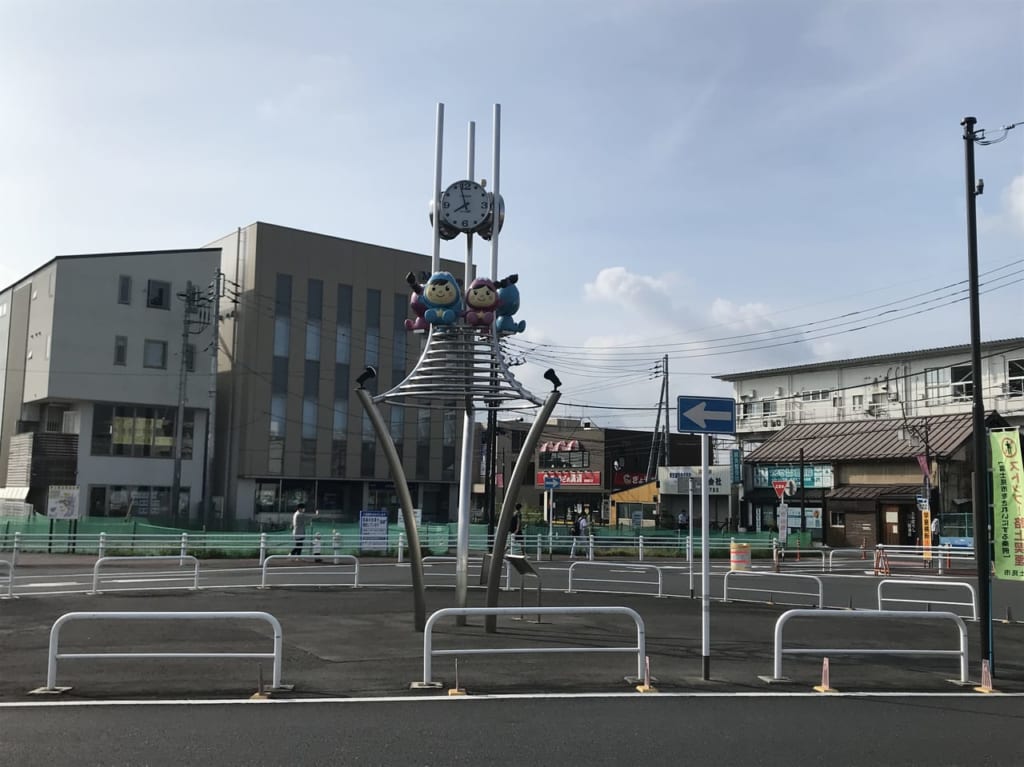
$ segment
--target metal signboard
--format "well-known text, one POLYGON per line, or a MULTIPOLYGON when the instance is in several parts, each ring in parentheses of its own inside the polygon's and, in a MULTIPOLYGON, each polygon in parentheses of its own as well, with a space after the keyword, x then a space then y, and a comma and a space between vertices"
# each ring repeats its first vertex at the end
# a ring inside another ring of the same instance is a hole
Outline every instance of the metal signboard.
POLYGON ((708 434, 712 433, 727 434, 735 433, 736 418, 735 413, 735 400, 730 398, 710 397, 680 396, 677 400, 678 420, 677 431, 683 433, 708 434))
POLYGON ((388 516, 386 511, 380 510, 361 510, 359 518, 360 540, 360 548, 365 551, 374 550, 386 551, 388 544, 388 516))
POLYGON ((561 479, 557 476, 553 475, 549 475, 544 477, 544 489, 557 489, 561 484, 561 479))

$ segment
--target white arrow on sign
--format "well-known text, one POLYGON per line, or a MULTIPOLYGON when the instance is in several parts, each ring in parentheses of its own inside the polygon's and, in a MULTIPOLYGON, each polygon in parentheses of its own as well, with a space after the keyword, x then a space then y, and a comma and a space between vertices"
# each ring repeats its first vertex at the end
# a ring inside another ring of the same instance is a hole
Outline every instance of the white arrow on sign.
POLYGON ((728 421, 732 420, 732 415, 730 412, 721 410, 706 410, 706 402, 699 402, 698 404, 683 413, 684 417, 696 424, 701 428, 706 428, 706 422, 709 420, 717 420, 728 421))

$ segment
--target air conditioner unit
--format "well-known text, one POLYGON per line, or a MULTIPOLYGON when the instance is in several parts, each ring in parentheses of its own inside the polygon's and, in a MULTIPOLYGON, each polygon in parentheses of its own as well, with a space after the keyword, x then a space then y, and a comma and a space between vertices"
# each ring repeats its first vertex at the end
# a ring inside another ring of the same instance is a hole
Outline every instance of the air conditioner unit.
POLYGON ((889 401, 893 402, 897 402, 899 401, 899 397, 898 393, 894 392, 893 392, 888 395, 888 397, 889 401))

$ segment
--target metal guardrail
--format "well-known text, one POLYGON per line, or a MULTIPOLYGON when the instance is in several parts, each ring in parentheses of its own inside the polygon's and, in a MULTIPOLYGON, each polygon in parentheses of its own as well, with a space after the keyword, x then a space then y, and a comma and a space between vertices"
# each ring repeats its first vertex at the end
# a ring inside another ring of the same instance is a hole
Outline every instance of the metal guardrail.
POLYGON ((568 580, 567 593, 573 593, 573 578, 574 570, 579 567, 616 568, 655 572, 657 576, 657 581, 612 580, 591 578, 587 579, 576 579, 590 582, 613 583, 622 583, 657 586, 657 597, 663 597, 663 578, 661 570, 658 565, 637 563, 615 563, 584 561, 571 563, 568 569, 568 580))
POLYGON ((931 547, 915 546, 897 546, 880 544, 870 549, 864 548, 842 548, 830 550, 828 554, 828 573, 851 569, 858 570, 873 570, 873 563, 876 551, 884 551, 889 560, 890 566, 912 564, 927 567, 934 566, 938 574, 955 569, 957 564, 963 564, 965 569, 976 564, 975 553, 972 548, 956 547, 946 543, 931 547), (849 562, 848 566, 837 565, 836 559, 841 561, 845 559, 849 562))
MULTIPOLYGON (((430 555, 422 558, 422 563, 425 568, 432 565, 441 564, 455 564, 457 561, 457 557, 452 556, 430 555)), ((507 560, 503 560, 503 570, 504 590, 511 590, 511 569, 507 560)), ((477 557, 470 557, 466 560, 468 565, 482 565, 484 559, 477 557)), ((444 577, 455 577, 455 572, 439 574, 444 577)), ((433 575, 439 575, 434 573, 428 573, 424 570, 424 576, 433 575)))
POLYGON ((783 613, 777 620, 774 631, 774 659, 773 678, 761 677, 764 681, 773 682, 790 681, 782 675, 783 654, 792 655, 802 654, 820 656, 843 655, 938 656, 957 656, 960 663, 960 684, 968 684, 968 642, 966 625, 958 615, 947 612, 895 611, 829 611, 805 609, 794 609, 783 613), (787 622, 796 617, 845 620, 886 620, 897 619, 913 621, 949 621, 956 624, 959 634, 959 650, 890 648, 880 649, 834 647, 828 648, 783 648, 783 630, 787 622))
MULTIPOLYGON (((723 594, 722 603, 729 602, 729 578, 735 576, 779 579, 779 578, 813 580, 817 585, 817 598, 816 609, 824 609, 824 589, 822 579, 815 575, 791 573, 755 572, 737 570, 727 572, 723 579, 723 594)), ((748 591, 766 593, 770 595, 781 594, 796 596, 814 597, 815 594, 804 591, 795 591, 776 588, 746 588, 733 586, 733 591, 748 591)))
POLYGON ((272 689, 283 689, 281 683, 283 634, 280 624, 274 616, 265 612, 241 611, 237 612, 72 612, 60 616, 52 626, 49 641, 46 686, 32 691, 33 694, 65 692, 71 687, 57 687, 57 661, 75 659, 134 659, 143 658, 158 659, 181 658, 240 658, 273 659, 272 689), (87 620, 205 620, 210 619, 237 620, 249 619, 266 621, 273 629, 273 651, 269 653, 239 652, 142 653, 134 652, 80 653, 59 653, 59 641, 61 628, 68 622, 87 620))
POLYGON ((965 607, 970 607, 971 613, 970 620, 977 621, 977 600, 975 588, 972 584, 965 582, 938 580, 924 580, 884 579, 877 584, 878 611, 884 610, 884 603, 888 602, 965 607), (951 588, 958 588, 967 589, 971 598, 970 602, 941 601, 928 599, 919 599, 884 597, 883 592, 887 585, 898 585, 910 588, 923 587, 928 588, 937 587, 945 589, 951 588))
POLYGON ((13 591, 15 566, 13 561, 4 560, 0 560, 0 567, 6 567, 8 575, 7 580, 8 580, 7 599, 14 599, 13 591))
POLYGON ((196 557, 185 554, 157 556, 102 556, 98 558, 93 567, 93 578, 91 595, 100 593, 98 589, 101 565, 108 562, 145 561, 149 562, 175 560, 180 562, 183 567, 185 560, 194 562, 193 584, 191 590, 199 590, 199 561, 196 557))
POLYGON ((645 678, 646 639, 645 625, 641 615, 631 608, 620 606, 580 606, 576 607, 508 607, 444 608, 431 614, 425 623, 423 646, 423 678, 421 682, 413 683, 413 687, 435 687, 440 685, 432 681, 432 659, 436 655, 502 654, 588 652, 593 653, 637 653, 637 677, 627 677, 627 681, 634 683, 645 678), (608 614, 626 615, 634 621, 637 631, 637 641, 635 646, 623 647, 591 647, 587 646, 565 647, 473 648, 433 650, 432 635, 433 627, 441 618, 450 616, 559 615, 608 614))
MULTIPOLYGON (((311 556, 303 555, 280 554, 266 556, 263 560, 260 566, 261 570, 261 579, 259 588, 267 588, 267 578, 270 562, 275 560, 308 561, 311 556)), ((359 588, 359 563, 358 558, 352 555, 337 554, 333 554, 329 556, 332 561, 330 565, 320 564, 314 565, 313 569, 317 570, 321 570, 326 566, 340 565, 339 560, 344 560, 346 564, 350 564, 354 565, 354 575, 353 588, 359 588)))

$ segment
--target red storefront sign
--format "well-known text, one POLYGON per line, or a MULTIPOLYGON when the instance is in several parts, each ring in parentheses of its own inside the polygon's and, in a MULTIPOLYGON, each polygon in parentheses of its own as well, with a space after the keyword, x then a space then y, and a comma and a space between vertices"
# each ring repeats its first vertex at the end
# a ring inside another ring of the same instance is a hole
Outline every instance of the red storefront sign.
POLYGON ((564 471, 560 470, 556 471, 549 470, 547 471, 536 471, 535 486, 540 488, 544 488, 544 481, 545 477, 552 476, 558 477, 561 483, 560 488, 571 487, 601 487, 601 471, 564 471))
POLYGON ((649 481, 645 472, 636 472, 616 471, 613 475, 613 487, 617 488, 626 487, 633 487, 645 484, 649 481))

